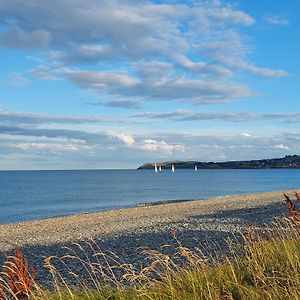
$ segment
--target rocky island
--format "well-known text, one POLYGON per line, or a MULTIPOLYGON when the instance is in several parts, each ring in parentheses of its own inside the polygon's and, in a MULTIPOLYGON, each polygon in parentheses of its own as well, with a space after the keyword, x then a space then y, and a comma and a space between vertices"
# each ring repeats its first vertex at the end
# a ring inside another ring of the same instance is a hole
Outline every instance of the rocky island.
POLYGON ((266 159, 256 160, 237 161, 215 162, 210 162, 188 161, 174 161, 145 163, 137 169, 153 169, 155 164, 156 163, 157 167, 167 168, 171 168, 172 164, 178 169, 193 169, 196 165, 200 169, 255 169, 278 168, 300 168, 300 155, 286 155, 285 157, 281 158, 266 159))

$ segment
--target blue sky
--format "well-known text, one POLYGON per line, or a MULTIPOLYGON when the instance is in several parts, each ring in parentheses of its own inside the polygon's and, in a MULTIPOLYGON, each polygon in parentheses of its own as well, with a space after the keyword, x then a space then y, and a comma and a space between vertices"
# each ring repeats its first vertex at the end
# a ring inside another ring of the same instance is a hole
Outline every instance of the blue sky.
POLYGON ((290 0, 282 1, 245 1, 195 0, 185 1, 89 0, 25 1, 0 0, 0 169, 60 169, 105 168, 134 168, 145 162, 179 159, 186 160, 215 161, 279 157, 300 152, 299 70, 300 36, 299 1, 290 0))

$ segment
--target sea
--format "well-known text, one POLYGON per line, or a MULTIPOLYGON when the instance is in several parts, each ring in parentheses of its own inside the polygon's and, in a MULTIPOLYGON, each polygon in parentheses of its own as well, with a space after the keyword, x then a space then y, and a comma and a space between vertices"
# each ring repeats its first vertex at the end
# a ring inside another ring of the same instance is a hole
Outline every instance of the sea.
POLYGON ((150 205, 171 201, 181 201, 259 192, 300 188, 300 169, 223 169, 207 170, 199 169, 198 172, 190 169, 179 169, 173 174, 170 169, 156 173, 152 170, 82 170, 48 171, 0 171, 0 224, 11 223, 84 213, 112 210, 130 207, 150 205))

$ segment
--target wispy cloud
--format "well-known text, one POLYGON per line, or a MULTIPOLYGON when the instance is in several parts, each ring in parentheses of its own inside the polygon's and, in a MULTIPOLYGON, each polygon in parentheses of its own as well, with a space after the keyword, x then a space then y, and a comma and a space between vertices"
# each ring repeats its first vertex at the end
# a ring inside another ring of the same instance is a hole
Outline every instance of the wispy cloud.
POLYGON ((132 118, 151 119, 177 121, 183 122, 184 121, 210 121, 233 122, 241 122, 268 121, 273 120, 284 123, 300 123, 300 113, 268 113, 262 114, 251 112, 196 112, 189 110, 182 110, 184 109, 167 112, 149 112, 137 113, 130 116, 132 118))
MULTIPOLYGON (((128 157, 127 166, 133 167, 146 161, 160 161, 172 159, 193 159, 205 161, 216 160, 249 159, 280 156, 300 152, 300 133, 296 131, 289 131, 280 133, 270 132, 265 134, 259 129, 252 128, 249 132, 235 128, 232 132, 218 130, 210 133, 206 130, 200 130, 196 132, 188 132, 172 130, 157 130, 151 131, 137 127, 133 127, 129 130, 124 127, 111 127, 107 129, 97 126, 93 128, 88 127, 78 130, 72 125, 83 124, 104 124, 108 119, 104 116, 55 116, 40 114, 21 113, 0 111, 0 158, 6 156, 5 164, 6 168, 15 168, 17 163, 19 167, 28 168, 27 162, 31 162, 31 167, 38 163, 40 168, 51 168, 50 158, 55 159, 59 168, 63 168, 73 164, 73 167, 83 167, 78 161, 85 161, 84 168, 95 167, 96 161, 105 161, 113 166, 124 157, 128 157), (22 157, 26 163, 22 163, 22 157)), ((291 122, 299 120, 299 113, 272 113, 266 114, 236 113, 196 112, 182 110, 165 113, 158 113, 148 112, 131 115, 131 118, 137 119, 144 118, 179 121, 206 120, 236 122, 251 122, 269 119, 291 122)))
POLYGON ((283 14, 276 15, 268 14, 269 15, 265 15, 264 18, 265 19, 267 23, 274 25, 281 25, 286 26, 290 25, 290 22, 287 16, 283 14))
MULTIPOLYGON (((77 115, 58 114, 61 108, 57 105, 56 114, 0 111, 0 161, 4 167, 39 165, 52 167, 54 157, 58 166, 86 167, 103 166, 119 166, 118 162, 126 160, 126 164, 132 167, 149 160, 188 159, 215 160, 259 158, 282 155, 300 151, 300 136, 298 132, 279 133, 283 127, 290 128, 300 120, 300 113, 279 112, 258 113, 251 105, 252 98, 258 98, 261 93, 254 77, 265 77, 275 84, 283 77, 288 76, 288 71, 277 67, 276 61, 267 60, 266 65, 257 64, 255 60, 257 48, 252 35, 258 28, 251 30, 257 22, 253 16, 229 1, 214 0, 208 1, 74 0, 41 1, 31 0, 0 0, 0 47, 12 55, 20 53, 28 58, 20 71, 10 68, 4 82, 5 88, 21 96, 20 90, 13 91, 12 86, 23 87, 30 83, 29 89, 38 82, 41 95, 53 86, 64 87, 85 95, 81 109, 76 106, 77 115), (230 103, 247 99, 249 110, 230 112, 230 103), (269 123, 278 127, 264 134, 257 127, 269 123), (91 111, 93 109, 104 114, 84 115, 83 111, 91 111), (216 104, 214 108, 208 108, 208 104, 216 104), (171 122, 191 122, 184 124, 171 122), (121 109, 136 110, 128 112, 121 109), (217 131, 217 126, 224 128, 217 131), (205 123, 213 124, 212 128, 205 123)), ((287 15, 269 15, 264 16, 264 21, 274 25, 290 25, 287 15)), ((36 111, 38 99, 36 95, 34 103, 26 109, 36 111)), ((40 101, 49 101, 51 93, 40 101)))
MULTIPOLYGON (((280 134, 241 133, 221 134, 207 134, 203 132, 193 133, 183 133, 171 131, 166 132, 138 133, 130 133, 119 131, 96 132, 92 133, 84 131, 52 129, 32 129, 0 126, 0 157, 5 154, 7 167, 10 157, 19 158, 26 156, 26 162, 31 161, 33 166, 36 160, 45 162, 55 158, 57 167, 65 167, 67 162, 72 162, 73 166, 80 166, 80 161, 84 161, 84 168, 95 167, 96 161, 118 162, 125 157, 131 157, 127 161, 132 168, 146 161, 162 161, 172 159, 192 159, 206 161, 241 159, 252 159, 274 157, 278 157, 288 154, 293 154, 300 150, 300 132, 287 132, 280 134)), ((16 161, 10 161, 10 168, 13 168, 16 161)), ((20 167, 25 164, 17 160, 20 167)))
POLYGON ((23 87, 28 86, 30 82, 28 78, 24 77, 20 72, 15 72, 11 74, 10 73, 8 80, 6 82, 10 85, 14 87, 23 87))
POLYGON ((0 109, 0 125, 10 125, 14 124, 25 125, 42 125, 54 123, 67 124, 74 124, 95 123, 103 123, 113 121, 113 118, 109 116, 59 116, 44 114, 31 113, 11 112, 5 111, 0 109))
POLYGON ((250 60, 251 47, 238 29, 251 26, 255 23, 255 19, 247 13, 221 1, 202 1, 183 4, 177 3, 160 3, 131 0, 122 1, 92 0, 85 1, 81 0, 72 2, 65 0, 56 1, 55 6, 50 2, 23 1, 19 0, 15 1, 3 0, 0 10, 4 24, 0 29, 0 45, 9 48, 33 48, 42 51, 47 50, 45 58, 46 62, 30 70, 30 74, 46 80, 65 79, 82 88, 96 90, 100 95, 104 105, 127 108, 139 107, 143 101, 167 101, 174 100, 196 104, 205 104, 224 103, 239 99, 248 98, 256 94, 246 85, 232 79, 243 72, 266 77, 280 77, 288 75, 286 71, 257 66, 250 60), (68 11, 68 17, 63 16, 60 11, 68 11), (90 63, 98 63, 96 67, 89 68, 90 63))

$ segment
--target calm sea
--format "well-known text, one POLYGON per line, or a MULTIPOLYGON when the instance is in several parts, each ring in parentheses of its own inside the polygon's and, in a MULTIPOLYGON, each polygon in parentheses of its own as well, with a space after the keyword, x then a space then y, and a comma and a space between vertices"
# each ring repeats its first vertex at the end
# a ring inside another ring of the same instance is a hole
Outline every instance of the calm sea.
POLYGON ((196 172, 192 170, 177 170, 174 174, 169 170, 164 170, 160 173, 155 174, 152 170, 95 170, 73 171, 0 171, 0 224, 8 223, 81 213, 116 209, 161 201, 199 199, 228 195, 266 191, 300 188, 300 169, 268 169, 266 170, 200 170, 196 172))

